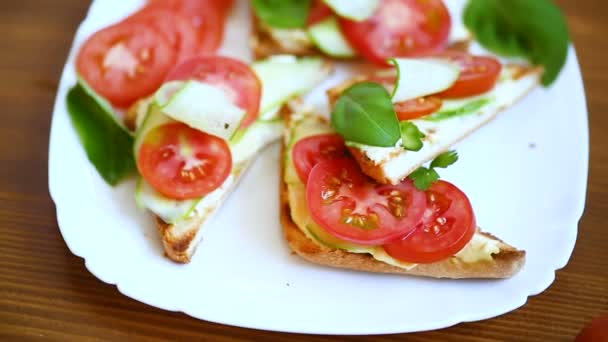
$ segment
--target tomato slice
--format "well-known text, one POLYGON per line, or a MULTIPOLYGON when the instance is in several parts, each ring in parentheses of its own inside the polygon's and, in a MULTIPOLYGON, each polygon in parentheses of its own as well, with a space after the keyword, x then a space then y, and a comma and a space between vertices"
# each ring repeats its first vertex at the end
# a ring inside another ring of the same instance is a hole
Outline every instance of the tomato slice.
POLYGON ((138 154, 138 168, 143 177, 158 191, 168 197, 180 200, 198 198, 218 188, 230 174, 232 166, 232 159, 229 147, 223 139, 194 129, 182 123, 176 122, 157 127, 147 134, 138 154))
POLYGON ((160 33, 148 25, 138 22, 124 22, 98 31, 87 40, 79 51, 76 62, 77 71, 87 82, 91 87, 115 106, 125 108, 140 98, 145 97, 153 93, 160 85, 175 61, 176 54, 168 40, 160 33))
POLYGON ((603 315, 595 319, 581 330, 581 332, 576 336, 575 342, 608 342, 608 315, 603 315))
POLYGON ((400 121, 417 119, 428 115, 434 113, 440 109, 443 103, 442 99, 436 96, 429 96, 427 97, 422 97, 415 99, 394 104, 395 110, 400 121))
POLYGON ((307 22, 307 26, 311 26, 325 19, 333 14, 332 9, 321 0, 314 0, 311 6, 307 22))
POLYGON ((446 98, 457 98, 468 97, 482 94, 493 89, 499 78, 502 69, 502 65, 499 60, 494 57, 486 56, 474 56, 462 52, 450 51, 439 55, 461 65, 461 72, 459 78, 452 87, 437 95, 446 98))
POLYGON ((415 263, 430 263, 443 260, 458 253, 474 236, 476 229, 476 223, 472 207, 466 195, 453 184, 443 181, 437 181, 426 193, 427 205, 422 224, 411 234, 402 239, 387 244, 383 246, 388 254, 397 259, 415 263))
POLYGON ((175 11, 187 17, 198 32, 199 48, 199 53, 211 53, 216 51, 222 43, 224 27, 225 15, 224 11, 228 9, 230 1, 226 4, 221 4, 221 0, 151 0, 147 7, 152 8, 163 8, 175 11))
POLYGON ((374 182, 363 174, 358 165, 352 158, 344 158, 320 161, 312 170, 308 178, 307 191, 307 203, 312 216, 316 223, 333 235, 341 239, 362 245, 371 246, 381 245, 407 235, 412 232, 419 223, 426 209, 425 193, 417 190, 409 179, 398 185, 381 185, 374 182))
POLYGON ((261 98, 261 83, 254 71, 247 65, 235 59, 218 56, 201 56, 188 59, 173 69, 166 78, 166 81, 179 80, 190 80, 192 79, 213 84, 218 86, 224 90, 230 99, 238 106, 248 112, 241 124, 241 127, 247 127, 257 119, 261 98))
POLYGON ((310 173, 313 167, 321 161, 326 160, 343 158, 348 156, 348 150, 345 145, 344 140, 339 134, 327 134, 325 135, 317 135, 308 137, 299 141, 294 145, 292 154, 295 167, 300 179, 306 184, 310 173))
POLYGON ((149 25, 158 31, 166 38, 177 53, 177 63, 196 54, 198 47, 198 40, 197 31, 189 19, 177 12, 161 8, 153 8, 138 12, 125 20, 129 22, 138 21, 149 25))
POLYGON ((388 65, 387 60, 394 57, 408 57, 424 55, 438 51, 447 44, 451 25, 451 17, 442 0, 382 0, 378 9, 374 15, 361 23, 344 18, 340 18, 340 26, 350 44, 363 56, 370 61, 384 66, 388 65))
MULTIPOLYGON (((426 116, 435 112, 441 108, 443 101, 440 97, 434 96, 427 96, 394 104, 394 108, 400 121, 411 120, 426 116)), ((368 78, 371 82, 375 82, 384 85, 388 92, 392 94, 397 78, 396 70, 383 69, 382 71, 370 74, 368 78)))

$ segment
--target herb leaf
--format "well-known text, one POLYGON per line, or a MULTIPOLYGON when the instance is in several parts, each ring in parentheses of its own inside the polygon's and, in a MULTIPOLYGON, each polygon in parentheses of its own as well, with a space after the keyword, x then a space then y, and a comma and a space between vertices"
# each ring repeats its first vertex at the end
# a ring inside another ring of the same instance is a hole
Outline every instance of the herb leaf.
POLYGON ((389 94, 384 87, 379 84, 370 82, 362 82, 354 85, 344 91, 336 103, 331 114, 331 122, 336 131, 342 135, 344 140, 366 145, 384 147, 394 147, 401 136, 401 132, 399 128, 399 121, 389 94))
POLYGON ((515 56, 524 57, 534 64, 543 66, 545 70, 542 80, 543 85, 548 86, 554 82, 566 62, 569 43, 569 35, 566 20, 557 6, 550 0, 470 0, 464 14, 464 22, 467 28, 475 34, 477 40, 487 49, 504 56, 515 56))
POLYGON ((260 19, 271 27, 280 28, 300 28, 305 27, 306 22, 307 22, 311 5, 311 0, 251 0, 252 6, 256 14, 260 19))
POLYGON ((336 103, 332 112, 331 121, 334 128, 348 141, 372 146, 385 147, 394 147, 401 136, 399 124, 391 99, 390 95, 384 87, 379 84, 370 82, 362 82, 354 85, 344 91, 336 103))
POLYGON ((446 168, 451 165, 455 163, 458 159, 458 154, 454 151, 450 151, 442 154, 438 156, 433 160, 428 168, 424 167, 420 167, 415 171, 410 174, 408 178, 409 178, 413 181, 416 188, 422 191, 428 190, 434 183, 440 179, 440 175, 438 173, 435 169, 438 168, 446 168))
POLYGON ((415 124, 409 121, 403 121, 399 123, 400 127, 403 148, 410 151, 420 151, 424 144, 422 140, 425 136, 419 129, 415 124))
POLYGON ((432 185, 434 183, 439 180, 440 176, 433 168, 420 167, 408 177, 413 180, 415 187, 422 191, 428 190, 432 185))
POLYGON ((136 171, 133 155, 133 138, 116 120, 109 104, 93 92, 82 80, 67 93, 67 107, 73 125, 85 150, 89 160, 108 184, 116 185, 123 179, 136 171))
POLYGON ((449 151, 441 154, 435 158, 432 162, 430 166, 432 168, 446 168, 452 165, 456 162, 458 161, 458 155, 456 151, 449 151))

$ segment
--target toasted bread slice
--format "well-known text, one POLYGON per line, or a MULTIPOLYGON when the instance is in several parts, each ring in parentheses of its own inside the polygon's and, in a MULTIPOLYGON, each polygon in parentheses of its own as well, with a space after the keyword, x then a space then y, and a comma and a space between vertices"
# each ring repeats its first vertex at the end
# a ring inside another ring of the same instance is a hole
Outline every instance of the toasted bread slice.
MULTIPOLYGON (((398 184, 414 171, 450 148, 471 134, 495 119, 498 115, 517 103, 525 97, 538 86, 543 70, 539 68, 517 65, 506 65, 503 70, 503 74, 495 89, 489 93, 475 97, 471 102, 485 97, 493 100, 470 114, 460 117, 456 117, 438 122, 430 122, 423 119, 413 120, 425 135, 423 139, 425 145, 419 152, 407 151, 399 145, 387 148, 373 147, 349 146, 349 150, 356 160, 365 174, 381 183, 388 184, 398 184), (459 133, 454 134, 455 128, 459 133)), ((366 76, 356 76, 326 91, 331 108, 343 92, 353 85, 367 80, 366 76)))
MULTIPOLYGON (((287 55, 305 56, 324 55, 314 44, 306 30, 301 28, 291 29, 278 29, 270 27, 264 23, 252 12, 252 31, 250 40, 250 44, 255 58, 260 59, 275 55, 287 55)), ((458 51, 468 51, 471 41, 471 37, 467 35, 463 37, 459 37, 449 45, 448 49, 458 51)))
MULTIPOLYGON (((307 236, 301 228, 293 221, 293 209, 290 203, 289 186, 285 177, 286 164, 281 166, 280 199, 280 216, 286 240, 293 252, 310 262, 326 266, 368 272, 402 274, 438 278, 508 278, 517 273, 523 266, 525 262, 525 252, 514 248, 488 233, 479 232, 475 233, 489 240, 498 247, 496 253, 492 253, 490 259, 468 260, 455 256, 442 261, 428 264, 420 264, 409 267, 400 267, 377 259, 370 254, 350 252, 346 250, 333 248, 323 245, 307 236)), ((288 136, 293 123, 288 116, 286 122, 286 136, 283 142, 282 154, 287 153, 286 141, 291 141, 292 137, 288 136)), ((281 159, 287 163, 292 162, 286 157, 281 159)), ((294 196, 300 200, 305 201, 301 196, 294 196)), ((319 123, 325 120, 319 117, 319 123)), ((296 115, 301 118, 302 114, 296 115)))

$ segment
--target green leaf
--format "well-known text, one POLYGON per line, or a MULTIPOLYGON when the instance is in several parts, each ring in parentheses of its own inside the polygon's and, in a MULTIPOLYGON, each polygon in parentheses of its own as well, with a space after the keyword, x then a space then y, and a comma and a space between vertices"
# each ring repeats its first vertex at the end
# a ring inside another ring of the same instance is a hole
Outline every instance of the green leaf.
POLYGON ((432 185, 434 183, 439 180, 440 176, 433 168, 421 167, 409 175, 409 178, 413 180, 415 187, 422 191, 428 190, 432 185))
POLYGON ((108 184, 115 185, 136 171, 132 150, 133 146, 133 137, 117 122, 109 104, 98 96, 85 84, 81 81, 69 91, 66 99, 68 111, 73 125, 84 148, 89 160, 108 184))
POLYGON ((311 6, 311 0, 252 0, 252 6, 256 14, 260 19, 271 27, 280 28, 300 28, 305 27, 311 6))
POLYGON ((423 120, 436 122, 461 116, 469 115, 475 113, 479 110, 486 105, 491 102, 491 99, 485 98, 480 99, 469 102, 463 106, 452 110, 442 111, 423 118, 423 120))
POLYGON ((528 59, 531 63, 544 66, 545 71, 542 80, 543 85, 548 86, 554 82, 566 62, 568 52, 569 38, 567 23, 559 8, 550 0, 469 0, 464 16, 465 25, 475 35, 477 40, 487 49, 504 56, 521 57, 528 59))
POLYGON ((428 190, 432 185, 434 183, 440 179, 440 175, 438 173, 435 169, 438 168, 446 168, 458 161, 458 154, 454 151, 449 151, 439 155, 433 160, 428 168, 424 167, 421 167, 409 175, 408 179, 409 178, 413 180, 415 187, 422 191, 428 190))
POLYGON ((335 130, 343 136, 345 140, 366 145, 382 147, 394 147, 401 136, 398 118, 394 110, 390 95, 384 87, 376 83, 364 82, 356 84, 344 91, 337 101, 331 116, 332 124, 335 130))
POLYGON ((432 168, 446 168, 452 165, 456 162, 458 161, 458 155, 456 151, 450 151, 443 153, 436 157, 432 162, 430 166, 432 168))
POLYGON ((409 121, 400 121, 400 127, 402 142, 404 149, 412 151, 420 151, 424 144, 422 140, 425 136, 419 129, 415 124, 409 121))

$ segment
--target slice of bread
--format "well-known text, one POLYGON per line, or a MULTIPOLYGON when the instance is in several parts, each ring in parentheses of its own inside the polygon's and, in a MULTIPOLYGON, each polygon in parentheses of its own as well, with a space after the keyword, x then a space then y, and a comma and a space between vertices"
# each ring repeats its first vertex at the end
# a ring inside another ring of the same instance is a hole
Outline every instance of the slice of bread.
MULTIPOLYGON (((295 223, 291 216, 292 209, 289 202, 289 188, 285 179, 285 165, 281 165, 280 198, 280 217, 284 234, 288 244, 294 253, 310 262, 325 266, 367 272, 400 274, 429 277, 458 279, 463 278, 508 278, 516 274, 523 266, 525 262, 525 252, 507 244, 495 237, 487 233, 479 232, 478 233, 496 242, 498 247, 498 253, 492 254, 492 260, 483 260, 472 262, 467 262, 457 257, 452 257, 442 261, 428 264, 421 264, 409 269, 398 267, 378 260, 369 254, 352 253, 345 250, 329 248, 320 244, 306 236, 303 232, 295 223)), ((289 137, 283 140, 282 156, 285 156, 286 150, 285 141, 290 141, 289 137)), ((286 117, 287 133, 291 126, 290 117, 286 117)), ((289 158, 281 158, 286 162, 289 158)), ((300 200, 305 201, 305 197, 300 200)))
MULTIPOLYGON (((262 22, 252 11, 252 26, 250 43, 255 59, 261 59, 276 55, 282 55, 286 54, 300 56, 305 56, 324 55, 314 44, 306 30, 301 28, 291 29, 275 29, 262 22)), ((448 48, 449 50, 464 51, 468 51, 471 40, 468 36, 452 42, 448 48)))

